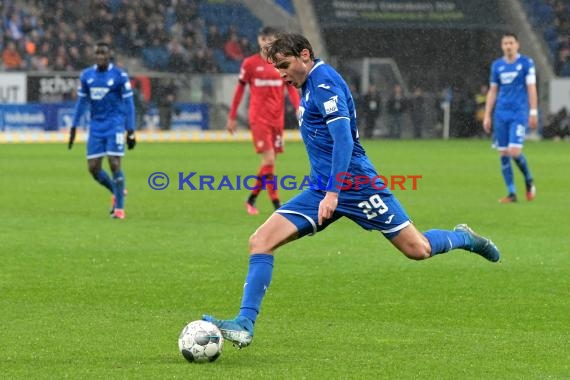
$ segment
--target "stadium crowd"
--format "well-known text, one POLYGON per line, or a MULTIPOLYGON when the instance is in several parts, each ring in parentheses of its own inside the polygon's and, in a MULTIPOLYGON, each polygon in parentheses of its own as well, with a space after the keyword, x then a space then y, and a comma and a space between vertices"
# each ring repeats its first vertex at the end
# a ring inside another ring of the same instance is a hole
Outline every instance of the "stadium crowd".
POLYGON ((80 70, 91 63, 90 52, 95 42, 100 40, 120 48, 120 53, 138 59, 149 70, 175 72, 212 73, 236 71, 241 60, 252 52, 252 44, 249 38, 240 34, 240 29, 233 24, 221 32, 216 24, 208 24, 200 16, 199 7, 203 0, 175 0, 165 1, 143 0, 132 2, 124 0, 104 0, 84 2, 71 2, 60 0, 6 0, 1 3, 0 36, 1 66, 4 71, 28 70, 37 71, 67 71, 80 70), (237 65, 220 67, 220 60, 236 61, 237 65))
POLYGON ((551 53, 554 69, 557 75, 566 77, 570 75, 570 0, 525 0, 527 12, 534 27, 542 33, 551 53))

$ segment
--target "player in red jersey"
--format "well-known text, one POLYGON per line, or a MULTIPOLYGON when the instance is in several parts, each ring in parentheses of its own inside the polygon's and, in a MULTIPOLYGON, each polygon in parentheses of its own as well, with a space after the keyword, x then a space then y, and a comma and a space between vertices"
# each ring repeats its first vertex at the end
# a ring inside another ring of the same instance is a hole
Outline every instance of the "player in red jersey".
POLYGON ((250 86, 249 120, 252 137, 256 152, 262 156, 261 165, 257 174, 257 182, 245 204, 249 214, 254 215, 259 213, 255 205, 256 198, 264 186, 276 210, 281 206, 276 186, 272 183, 275 173, 274 169, 276 154, 283 152, 283 137, 285 106, 285 89, 287 89, 290 101, 297 112, 300 101, 299 94, 296 88, 285 83, 281 78, 278 71, 269 63, 263 53, 263 47, 274 40, 277 33, 275 28, 267 26, 260 30, 258 36, 258 43, 260 47, 260 52, 246 58, 242 63, 228 118, 227 129, 231 134, 235 133, 237 126, 236 120, 238 108, 242 99, 246 85, 250 86), (265 176, 265 187, 263 180, 265 176))

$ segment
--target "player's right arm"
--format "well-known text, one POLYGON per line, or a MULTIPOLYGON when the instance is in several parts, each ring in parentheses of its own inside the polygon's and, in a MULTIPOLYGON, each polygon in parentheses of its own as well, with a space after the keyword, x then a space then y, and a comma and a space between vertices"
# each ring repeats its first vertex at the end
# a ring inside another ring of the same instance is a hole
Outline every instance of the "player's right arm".
POLYGON ((77 100, 74 109, 71 127, 69 132, 68 149, 72 149, 76 135, 76 128, 79 124, 80 119, 83 114, 87 108, 88 104, 88 96, 89 92, 86 81, 84 77, 84 73, 81 74, 80 81, 80 85, 77 91, 77 100))
POLYGON ((236 121, 237 117, 237 111, 243 97, 249 76, 247 68, 247 60, 244 60, 241 67, 237 85, 235 89, 230 109, 226 126, 227 131, 233 135, 237 129, 237 125, 236 121))
POLYGON ((488 91, 486 99, 484 118, 483 123, 483 127, 486 133, 490 133, 492 126, 492 113, 496 102, 497 92, 497 84, 491 84, 488 91))
POLYGON ((496 101, 498 89, 499 81, 500 80, 498 70, 496 70, 496 61, 491 65, 491 69, 489 83, 489 89, 487 93, 486 100, 484 117, 483 122, 483 128, 486 133, 490 133, 492 126, 492 115, 493 111, 496 101))
POLYGON ((246 84, 240 80, 236 86, 228 117, 226 128, 231 134, 234 134, 237 128, 237 124, 236 120, 237 118, 237 111, 242 100, 245 89, 246 84))

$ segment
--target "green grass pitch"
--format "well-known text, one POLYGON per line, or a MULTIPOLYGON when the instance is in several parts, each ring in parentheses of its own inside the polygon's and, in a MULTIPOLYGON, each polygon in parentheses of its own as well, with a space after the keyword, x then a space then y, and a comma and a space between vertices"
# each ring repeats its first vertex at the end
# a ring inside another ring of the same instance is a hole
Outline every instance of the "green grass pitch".
MULTIPOLYGON (((514 167, 521 202, 502 206, 496 200, 505 194, 497 155, 486 141, 376 141, 363 144, 380 172, 390 175, 423 175, 416 190, 394 190, 419 229, 451 228, 458 223, 467 223, 480 233, 490 236, 502 250, 502 263, 496 265, 463 251, 456 251, 422 262, 409 261, 378 234, 365 231, 348 220, 341 220, 322 233, 293 242, 277 251, 273 281, 264 302, 252 346, 240 351, 227 344, 218 362, 202 365, 188 364, 177 351, 177 337, 184 325, 206 313, 231 318, 238 310, 247 264, 247 238, 272 210, 265 192, 259 199, 260 215, 252 218, 242 207, 248 190, 193 191, 176 189, 177 172, 229 177, 254 174, 259 161, 249 143, 139 144, 124 160, 128 191, 126 221, 110 220, 108 213, 110 195, 87 174, 83 144, 68 152, 65 145, 0 145, 1 204, 0 253, 0 376, 5 379, 227 379, 570 379, 570 179, 570 148, 567 143, 529 142, 525 149, 539 191, 535 202, 525 201, 521 173, 514 167), (153 171, 167 172, 171 179, 170 187, 161 191, 150 190, 147 179, 153 171)), ((278 158, 278 174, 302 176, 309 170, 306 154, 301 143, 288 143, 286 153, 278 158)), ((298 191, 281 191, 285 201, 298 191)))

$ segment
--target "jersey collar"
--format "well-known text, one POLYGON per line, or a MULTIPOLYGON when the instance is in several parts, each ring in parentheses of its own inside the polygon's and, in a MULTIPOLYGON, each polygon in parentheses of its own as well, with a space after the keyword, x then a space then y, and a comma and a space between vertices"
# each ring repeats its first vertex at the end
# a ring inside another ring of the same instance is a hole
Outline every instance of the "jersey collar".
MULTIPOLYGON (((114 66, 113 63, 109 63, 106 71, 110 71, 114 66)), ((96 71, 98 71, 98 68, 96 63, 94 66, 93 64, 93 69, 96 71)))
POLYGON ((503 60, 506 64, 510 64, 516 62, 520 57, 521 56, 520 53, 517 53, 517 54, 512 62, 509 62, 505 56, 503 56, 503 60))
POLYGON ((320 60, 321 59, 317 59, 314 61, 315 63, 307 75, 307 76, 311 75, 312 72, 319 66, 324 64, 324 61, 320 60))

